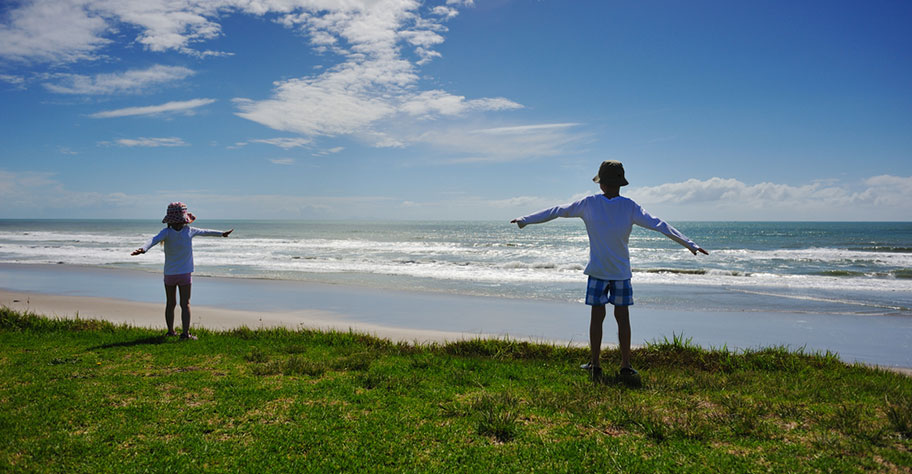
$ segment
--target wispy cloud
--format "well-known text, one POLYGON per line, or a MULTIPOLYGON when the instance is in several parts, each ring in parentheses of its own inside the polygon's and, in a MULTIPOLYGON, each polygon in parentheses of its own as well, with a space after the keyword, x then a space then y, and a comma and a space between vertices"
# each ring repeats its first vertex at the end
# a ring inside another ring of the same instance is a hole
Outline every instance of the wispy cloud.
POLYGON ((490 135, 509 135, 524 134, 546 132, 557 130, 566 129, 581 125, 578 123, 557 123, 555 124, 543 124, 516 126, 492 128, 475 130, 472 132, 474 133, 490 135))
POLYGON ((298 147, 303 147, 312 143, 311 139, 299 137, 290 138, 280 137, 282 138, 260 139, 252 139, 248 142, 256 143, 260 143, 272 145, 286 150, 298 147))
POLYGON ((338 153, 344 150, 344 147, 338 146, 340 147, 335 147, 320 151, 312 154, 314 156, 325 156, 338 153))
POLYGON ((195 99, 187 101, 174 101, 159 105, 139 107, 131 107, 99 112, 89 115, 92 118, 113 118, 133 116, 155 115, 171 113, 181 113, 188 114, 193 113, 195 109, 214 103, 216 99, 195 99))
POLYGON ((274 164, 281 165, 293 165, 295 162, 295 160, 291 158, 281 158, 279 159, 270 159, 269 161, 274 164))
POLYGON ((58 82, 54 83, 44 83, 45 88, 52 92, 63 94, 103 95, 116 94, 128 94, 145 92, 151 87, 183 79, 193 75, 194 71, 185 67, 156 65, 146 69, 136 69, 118 73, 99 74, 94 76, 89 76, 73 74, 56 74, 50 77, 58 82))
POLYGON ((503 162, 563 155, 574 152, 589 138, 585 133, 571 130, 580 124, 570 123, 539 124, 483 129, 467 129, 456 126, 445 128, 432 129, 414 138, 415 142, 425 143, 446 151, 450 157, 443 161, 452 163, 503 162))
POLYGON ((188 146, 188 144, 181 139, 176 137, 158 138, 139 137, 135 139, 119 139, 112 142, 100 142, 99 145, 116 145, 128 147, 171 147, 188 146))
POLYGON ((18 89, 24 86, 26 81, 25 77, 16 75, 0 74, 0 81, 16 86, 18 89))

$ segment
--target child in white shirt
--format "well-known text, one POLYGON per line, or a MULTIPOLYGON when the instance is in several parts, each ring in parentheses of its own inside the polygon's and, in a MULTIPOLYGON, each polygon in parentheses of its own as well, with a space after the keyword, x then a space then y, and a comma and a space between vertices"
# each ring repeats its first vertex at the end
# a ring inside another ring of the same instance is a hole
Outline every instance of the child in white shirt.
POLYGON ((660 232, 687 248, 694 254, 707 252, 667 223, 649 214, 633 200, 619 195, 620 187, 627 185, 622 164, 616 161, 604 161, 593 181, 599 184, 603 194, 592 195, 572 203, 543 210, 530 215, 512 220, 520 229, 529 224, 542 223, 561 217, 578 217, 583 219, 587 229, 590 245, 590 259, 584 273, 589 275, 587 289, 586 304, 591 306, 590 339, 590 361, 581 367, 591 372, 593 379, 601 379, 600 355, 603 321, 606 314, 605 303, 614 304, 614 313, 618 328, 619 344, 622 358, 620 376, 634 376, 638 374, 632 367, 630 359, 630 339, 629 306, 633 305, 630 261, 628 243, 633 224, 660 232))
POLYGON ((133 256, 144 253, 159 242, 163 242, 165 255, 164 274, 164 283, 166 295, 166 305, 165 314, 168 331, 165 335, 174 336, 174 311, 176 304, 176 294, 179 287, 182 325, 181 339, 197 339, 189 332, 190 322, 190 314, 191 276, 194 269, 192 246, 192 238, 198 235, 227 237, 234 230, 222 231, 195 228, 188 225, 195 220, 195 216, 187 211, 186 205, 180 201, 169 204, 166 215, 161 222, 169 225, 141 247, 132 252, 133 256))

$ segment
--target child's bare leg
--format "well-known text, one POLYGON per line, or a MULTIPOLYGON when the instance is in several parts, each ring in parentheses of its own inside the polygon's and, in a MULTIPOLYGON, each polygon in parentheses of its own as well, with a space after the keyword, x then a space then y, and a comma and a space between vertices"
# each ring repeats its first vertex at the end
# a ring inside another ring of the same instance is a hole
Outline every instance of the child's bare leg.
POLYGON ((631 342, 631 330, 629 318, 629 306, 614 306, 614 313, 618 328, 618 336, 621 355, 622 359, 621 368, 631 368, 631 352, 630 348, 631 342))
POLYGON ((604 305, 592 305, 591 310, 590 335, 590 367, 595 368, 600 368, 600 355, 602 336, 602 328, 604 319, 606 315, 606 309, 604 305))
POLYGON ((177 285, 165 285, 166 300, 165 315, 168 335, 174 335, 174 313, 176 305, 176 295, 177 285))
MULTIPOLYGON (((190 307, 191 285, 179 285, 180 293, 180 302, 182 326, 182 335, 186 336, 189 335, 191 313, 190 312, 190 307)), ((172 313, 172 321, 173 319, 173 311, 172 313)))

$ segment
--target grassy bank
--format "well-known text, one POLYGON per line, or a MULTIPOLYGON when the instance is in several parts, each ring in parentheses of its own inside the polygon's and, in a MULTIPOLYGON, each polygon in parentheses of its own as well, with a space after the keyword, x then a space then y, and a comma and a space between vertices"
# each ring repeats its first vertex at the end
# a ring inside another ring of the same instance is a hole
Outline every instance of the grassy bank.
MULTIPOLYGON (((592 384, 577 366, 587 358, 583 349, 504 341, 479 340, 418 347, 351 333, 277 330, 198 331, 199 340, 182 342, 156 331, 83 320, 57 320, 0 309, 0 471, 110 472, 269 471, 555 471, 638 472, 671 471, 706 472, 909 471, 912 464, 912 379, 901 375, 842 363, 832 355, 808 355, 775 348, 735 354, 725 350, 704 350, 679 339, 652 344, 635 352, 634 359, 644 379, 640 389, 614 383, 592 384)), ((616 364, 617 353, 606 353, 606 367, 616 364)))

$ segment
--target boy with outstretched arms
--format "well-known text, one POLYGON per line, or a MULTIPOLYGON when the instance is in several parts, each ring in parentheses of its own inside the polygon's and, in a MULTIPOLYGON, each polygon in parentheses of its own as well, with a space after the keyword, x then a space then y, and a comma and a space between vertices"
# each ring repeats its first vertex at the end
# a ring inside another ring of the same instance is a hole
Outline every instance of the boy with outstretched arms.
POLYGON ((600 354, 602 335, 602 326, 606 313, 605 303, 614 304, 614 313, 618 328, 618 336, 622 360, 620 376, 634 376, 638 373, 632 367, 630 357, 631 332, 629 318, 629 306, 633 305, 632 276, 628 246, 629 237, 633 224, 660 232, 685 247, 693 253, 708 253, 669 224, 651 215, 631 199, 619 195, 620 187, 627 185, 622 163, 615 161, 604 161, 593 181, 599 184, 602 194, 592 195, 572 203, 543 210, 530 215, 512 220, 521 229, 529 224, 542 223, 561 217, 578 217, 583 219, 587 229, 590 245, 590 258, 584 273, 589 276, 585 303, 591 306, 590 339, 590 361, 581 367, 590 371, 594 380, 601 378, 600 354))

